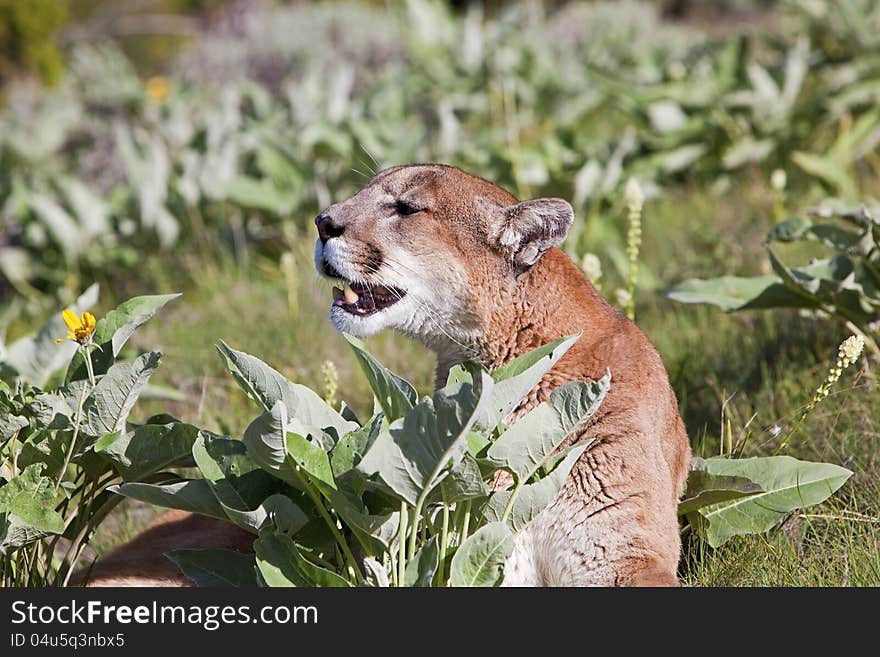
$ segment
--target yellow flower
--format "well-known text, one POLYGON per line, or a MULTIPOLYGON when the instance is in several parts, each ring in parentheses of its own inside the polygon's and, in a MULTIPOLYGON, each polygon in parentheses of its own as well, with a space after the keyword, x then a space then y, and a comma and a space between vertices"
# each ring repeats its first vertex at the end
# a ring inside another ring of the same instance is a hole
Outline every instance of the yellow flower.
POLYGON ((166 78, 159 76, 148 78, 146 85, 146 93, 155 103, 162 103, 166 101, 169 95, 169 91, 170 87, 166 78))
POLYGON ((60 338, 54 341, 57 344, 66 340, 72 340, 84 345, 89 343, 96 327, 96 318, 89 312, 83 312, 79 318, 71 309, 67 309, 62 312, 62 317, 69 330, 69 334, 65 338, 60 338))

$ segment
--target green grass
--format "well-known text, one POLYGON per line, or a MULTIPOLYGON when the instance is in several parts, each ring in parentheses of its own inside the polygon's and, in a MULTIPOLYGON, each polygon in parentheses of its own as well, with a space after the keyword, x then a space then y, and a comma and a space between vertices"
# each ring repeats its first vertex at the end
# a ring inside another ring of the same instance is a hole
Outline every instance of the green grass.
MULTIPOLYGON (((680 305, 666 299, 662 290, 688 275, 757 272, 765 261, 760 244, 770 220, 772 198, 758 185, 717 198, 694 191, 647 203, 643 221, 645 236, 641 264, 657 287, 637 294, 637 321, 656 344, 668 367, 696 455, 718 454, 722 406, 737 442, 748 434, 745 456, 770 454, 777 444, 770 427, 788 428, 824 378, 846 329, 841 325, 804 318, 793 312, 724 315, 712 307, 680 305)), ((370 407, 369 392, 350 351, 327 319, 330 292, 314 272, 311 260, 312 234, 290 238, 295 266, 292 278, 283 276, 275 260, 251 256, 245 263, 212 250, 175 254, 173 270, 167 257, 155 256, 147 262, 137 283, 129 282, 115 294, 182 291, 184 295, 137 334, 134 349, 160 348, 166 355, 155 381, 179 389, 184 401, 145 401, 134 417, 162 410, 215 431, 238 436, 258 412, 225 372, 212 346, 220 339, 260 357, 296 381, 321 389, 321 363, 332 359, 339 372, 339 396, 364 414, 370 407)), ((846 372, 829 397, 819 405, 792 442, 788 454, 800 458, 833 462, 854 470, 854 476, 831 501, 810 509, 767 536, 736 538, 717 550, 686 534, 680 575, 687 585, 880 585, 880 409, 877 379, 870 373, 861 376, 855 367, 846 372)), ((382 362, 416 383, 422 393, 431 390, 433 363, 431 354, 401 336, 385 334, 368 341, 370 348, 382 362)), ((605 256, 602 235, 619 236, 623 231, 623 217, 593 217, 585 233, 589 247, 601 256, 607 273, 602 285, 607 295, 623 280, 605 256)), ((135 513, 136 522, 110 522, 100 529, 93 546, 100 553, 139 531, 151 511, 129 504, 116 514, 135 513)))

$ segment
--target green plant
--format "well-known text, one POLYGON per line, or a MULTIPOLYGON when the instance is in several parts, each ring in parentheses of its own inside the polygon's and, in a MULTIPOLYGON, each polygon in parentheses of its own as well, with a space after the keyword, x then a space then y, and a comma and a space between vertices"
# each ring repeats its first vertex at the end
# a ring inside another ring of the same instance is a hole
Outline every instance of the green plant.
POLYGON ((218 349, 236 380, 264 410, 245 431, 242 440, 202 436, 194 442, 193 457, 204 477, 160 485, 128 483, 113 489, 129 497, 224 518, 254 533, 256 556, 250 560, 213 550, 171 552, 184 573, 203 585, 210 564, 218 564, 235 581, 264 584, 306 586, 388 585, 397 586, 498 585, 515 533, 554 498, 586 443, 556 453, 565 436, 594 413, 609 389, 610 375, 595 383, 570 382, 509 428, 502 421, 575 340, 577 336, 560 340, 516 360, 491 375, 473 364, 454 368, 446 386, 420 401, 412 385, 380 365, 355 338, 348 338, 376 396, 376 412, 370 420, 360 425, 344 404, 340 414, 309 389, 293 383, 257 359, 223 344, 218 349), (512 489, 491 491, 488 484, 501 469, 513 476, 512 489))
POLYGON ((710 303, 728 312, 757 309, 797 308, 840 321, 864 339, 869 349, 878 354, 877 336, 880 323, 880 207, 865 205, 854 207, 830 201, 802 216, 792 217, 776 224, 767 234, 766 246, 773 274, 751 277, 726 276, 712 279, 689 279, 675 286, 669 293, 670 298, 685 303, 710 303), (794 243, 818 246, 828 256, 797 267, 786 265, 773 245, 789 245, 794 243))
MULTIPOLYGON (((578 337, 573 335, 526 354, 490 374, 470 363, 453 368, 446 386, 420 401, 413 386, 378 363, 357 339, 347 337, 375 395, 374 416, 362 425, 344 403, 338 413, 308 388, 291 382, 260 360, 222 344, 217 349, 235 379, 264 412, 246 428, 242 440, 201 434, 193 444, 193 458, 203 476, 160 484, 126 483, 112 489, 137 500, 225 519, 255 534, 254 557, 216 549, 172 551, 168 556, 199 585, 338 586, 496 586, 502 581, 504 560, 511 554, 514 536, 554 499, 574 464, 591 440, 558 452, 564 437, 594 414, 611 385, 610 373, 597 382, 571 382, 557 389, 551 397, 508 427, 503 421, 578 337), (506 477, 513 485, 494 489, 489 485, 506 477)), ((719 458, 696 461, 680 511, 687 524, 716 547, 735 535, 768 531, 791 511, 823 501, 848 479, 850 472, 837 466, 805 462, 782 456, 751 459, 719 458)))
POLYGON ((695 532, 713 547, 719 547, 736 535, 760 534, 779 526, 791 512, 823 502, 842 486, 853 473, 835 464, 805 462, 786 456, 755 457, 742 459, 719 456, 706 459, 695 458, 688 480, 686 492, 679 505, 679 514, 686 522, 686 528, 695 532))
POLYGON ((726 427, 722 426, 722 454, 708 459, 695 458, 679 508, 679 515, 686 520, 686 528, 694 531, 714 548, 722 545, 735 535, 762 533, 780 525, 790 512, 822 502, 829 497, 848 480, 852 472, 835 464, 806 462, 778 454, 787 449, 792 438, 801 428, 805 420, 820 402, 826 398, 844 370, 859 359, 865 342, 860 336, 852 336, 841 343, 836 360, 829 373, 791 427, 779 440, 773 456, 744 459, 734 457, 741 455, 750 437, 750 432, 746 432, 735 446, 729 419, 726 427))
POLYGON ((63 324, 59 316, 51 319, 35 336, 22 338, 0 352, 0 585, 31 586, 66 585, 95 529, 121 499, 106 489, 115 482, 165 479, 159 472, 169 465, 185 463, 199 430, 164 416, 155 416, 140 424, 129 422, 128 415, 159 363, 161 354, 153 351, 130 361, 119 360, 120 351, 134 331, 176 295, 136 297, 120 305, 97 322, 85 309, 97 300, 96 286, 81 296, 73 310, 66 310, 63 324), (71 343, 53 344, 63 337, 66 323, 71 343), (58 374, 67 365, 66 377, 58 381, 58 374))

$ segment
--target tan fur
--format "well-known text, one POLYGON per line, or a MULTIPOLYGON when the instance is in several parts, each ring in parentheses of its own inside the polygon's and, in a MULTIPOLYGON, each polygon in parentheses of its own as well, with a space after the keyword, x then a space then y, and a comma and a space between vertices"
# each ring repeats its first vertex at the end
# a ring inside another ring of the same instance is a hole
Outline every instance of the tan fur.
MULTIPOLYGON (((585 437, 597 438, 577 463, 555 502, 518 535, 513 554, 505 566, 505 585, 549 586, 568 585, 678 585, 676 571, 680 547, 676 509, 690 457, 688 440, 662 360, 644 334, 606 302, 558 247, 574 217, 569 205, 559 198, 520 202, 499 187, 454 168, 440 165, 416 165, 383 170, 356 196, 328 208, 317 220, 323 229, 314 254, 319 272, 356 282, 397 288, 407 293, 399 302, 369 317, 357 317, 336 306, 330 316, 336 328, 362 337, 390 327, 421 341, 438 354, 437 382, 442 385, 452 364, 470 359, 494 368, 559 337, 582 332, 581 338, 528 396, 515 418, 549 397, 551 390, 568 381, 600 378, 610 368, 612 388, 594 419, 565 442, 570 445, 585 437)), ((142 564, 150 549, 162 550, 173 532, 171 526, 154 540, 140 539, 142 564)), ((115 564, 134 563, 127 547, 118 551, 115 564)), ((115 568, 113 577, 120 578, 125 569, 115 568)))
POLYGON ((225 548, 243 552, 252 551, 254 536, 226 522, 212 518, 175 510, 159 516, 144 532, 128 543, 112 551, 95 563, 93 567, 84 569, 75 575, 72 581, 73 586, 108 587, 116 586, 135 587, 190 587, 194 584, 182 575, 177 566, 163 554, 173 549, 201 548, 225 548))

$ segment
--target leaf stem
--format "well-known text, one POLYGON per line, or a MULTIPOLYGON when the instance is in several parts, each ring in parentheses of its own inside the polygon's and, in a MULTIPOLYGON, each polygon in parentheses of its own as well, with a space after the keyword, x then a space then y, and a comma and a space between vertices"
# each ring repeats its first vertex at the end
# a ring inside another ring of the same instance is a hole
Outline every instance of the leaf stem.
POLYGON ((445 577, 445 561, 448 544, 449 519, 450 515, 448 506, 445 502, 442 506, 442 524, 440 536, 440 549, 439 562, 437 576, 437 584, 444 587, 445 577))
POLYGON ((90 384, 94 388, 96 384, 94 371, 88 347, 83 346, 81 350, 84 356, 88 376, 90 384))
POLYGON ((392 549, 389 553, 391 568, 391 587, 399 587, 398 578, 398 572, 396 555, 392 549))
MULTIPOLYGON (((73 434, 65 456, 64 462, 55 484, 55 494, 57 494, 61 482, 63 481, 74 451, 78 436, 82 420, 82 410, 86 394, 87 386, 83 385, 80 395, 77 408, 73 434)), ((89 357, 87 353, 85 353, 86 362, 89 362, 89 357)))
POLYGON ((468 500, 465 505, 464 510, 464 515, 461 533, 460 532, 459 546, 468 538, 470 521, 471 509, 471 500, 468 500))
POLYGON ((364 583, 364 577, 351 550, 345 538, 339 530, 335 522, 331 517, 324 506, 321 497, 316 491, 314 486, 309 477, 306 473, 302 473, 301 479, 307 492, 315 505, 319 513, 325 521, 341 549, 349 566, 353 571, 359 584, 364 583))
POLYGON ((398 531, 398 587, 403 587, 405 580, 406 552, 406 537, 408 513, 406 502, 401 501, 400 516, 398 531))
POLYGON ((8 444, 10 448, 12 475, 13 479, 18 475, 17 458, 16 444, 20 430, 17 430, 12 436, 8 444))
POLYGON ((501 522, 504 523, 506 522, 513 508, 516 499, 524 484, 522 481, 518 481, 512 492, 511 496, 506 505, 501 517, 501 522))
POLYGON ((420 526, 421 515, 424 502, 425 494, 423 493, 417 501, 417 504, 414 510, 412 522, 410 529, 409 546, 408 554, 410 559, 414 557, 416 550, 417 537, 420 526))

